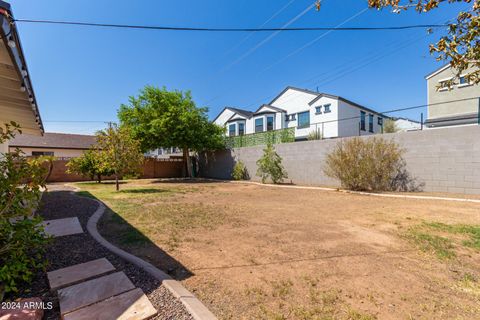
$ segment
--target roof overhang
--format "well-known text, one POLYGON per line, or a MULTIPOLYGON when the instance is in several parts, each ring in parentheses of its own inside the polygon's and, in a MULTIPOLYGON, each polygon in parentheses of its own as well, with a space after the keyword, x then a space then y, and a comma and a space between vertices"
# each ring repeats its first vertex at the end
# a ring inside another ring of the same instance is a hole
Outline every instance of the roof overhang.
POLYGON ((449 68, 450 68, 450 64, 447 64, 443 66, 431 73, 426 76, 425 77, 426 81, 427 80, 440 73, 449 68))
POLYGON ((13 121, 19 124, 23 133, 42 135, 44 130, 34 91, 31 82, 28 70, 16 26, 13 17, 10 5, 4 1, 0 1, 0 34, 1 38, 0 45, 0 125, 13 121))

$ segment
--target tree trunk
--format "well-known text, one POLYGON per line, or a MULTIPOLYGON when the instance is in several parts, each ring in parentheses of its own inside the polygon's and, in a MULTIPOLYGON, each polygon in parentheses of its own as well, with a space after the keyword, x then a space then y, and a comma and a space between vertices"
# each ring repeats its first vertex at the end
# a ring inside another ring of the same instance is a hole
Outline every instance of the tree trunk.
POLYGON ((118 175, 119 174, 115 173, 115 179, 116 187, 116 191, 119 191, 119 180, 118 175))
POLYGON ((102 180, 101 175, 102 174, 98 174, 97 177, 98 184, 99 182, 100 184, 102 180))
POLYGON ((187 177, 191 177, 191 169, 190 160, 189 151, 187 147, 185 147, 181 150, 183 150, 183 158, 185 171, 184 176, 187 177))

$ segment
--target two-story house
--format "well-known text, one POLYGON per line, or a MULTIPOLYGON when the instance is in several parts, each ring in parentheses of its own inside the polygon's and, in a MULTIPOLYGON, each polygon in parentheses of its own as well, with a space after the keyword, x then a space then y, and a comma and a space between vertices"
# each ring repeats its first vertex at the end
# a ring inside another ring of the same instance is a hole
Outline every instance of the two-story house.
MULTIPOLYGON (((476 85, 469 83, 463 75, 461 75, 458 84, 449 87, 447 81, 451 80, 456 74, 448 64, 426 76, 427 83, 428 107, 426 124, 427 128, 433 128, 450 126, 478 124, 479 120, 480 96, 480 85, 476 85)), ((465 73, 470 72, 468 69, 465 73)))
POLYGON ((232 136, 256 133, 287 128, 295 128, 295 140, 305 140, 310 133, 317 131, 325 138, 330 138, 365 135, 381 133, 384 119, 388 118, 380 113, 338 96, 301 89, 289 86, 267 104, 261 105, 255 112, 229 107, 224 108, 214 120, 215 123, 226 128, 226 135, 232 136))

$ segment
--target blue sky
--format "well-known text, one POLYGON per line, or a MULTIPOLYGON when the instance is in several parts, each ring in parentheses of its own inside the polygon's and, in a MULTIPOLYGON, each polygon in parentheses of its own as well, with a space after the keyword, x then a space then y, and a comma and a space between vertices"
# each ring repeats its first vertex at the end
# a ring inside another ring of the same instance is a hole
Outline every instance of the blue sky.
MULTIPOLYGON (((91 133, 103 127, 102 121, 116 120, 116 112, 120 104, 125 103, 145 85, 165 86, 169 89, 190 90, 198 106, 209 106, 211 119, 226 106, 253 109, 269 101, 288 85, 339 95, 371 108, 381 111, 426 103, 426 83, 423 77, 443 64, 429 55, 428 45, 444 34, 445 30, 438 29, 430 36, 423 30, 362 32, 297 32, 284 32, 272 37, 270 33, 215 33, 158 31, 115 29, 18 23, 22 43, 46 130, 52 132, 91 133), (300 51, 295 51, 321 36, 319 40, 300 51), (100 121, 96 122, 71 122, 67 121, 100 121)), ((131 24, 210 27, 258 27, 270 20, 264 27, 281 27, 291 21, 290 27, 313 26, 336 26, 344 22, 344 26, 385 26, 415 24, 442 23, 454 17, 466 4, 446 5, 427 14, 412 12, 394 14, 389 11, 364 10, 368 4, 363 0, 324 0, 321 11, 310 10, 301 15, 314 0, 243 1, 201 0, 170 1, 156 0, 124 1, 120 0, 90 1, 66 1, 62 0, 26 1, 11 0, 15 18, 63 20, 131 24)), ((421 110, 399 114, 418 119, 421 110)))

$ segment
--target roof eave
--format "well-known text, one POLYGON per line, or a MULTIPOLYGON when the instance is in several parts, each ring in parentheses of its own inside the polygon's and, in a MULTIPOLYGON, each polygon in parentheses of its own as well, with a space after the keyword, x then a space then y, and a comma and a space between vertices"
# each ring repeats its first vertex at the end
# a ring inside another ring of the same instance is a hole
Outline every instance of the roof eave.
POLYGON ((15 23, 13 21, 13 16, 10 4, 0 0, 0 34, 5 46, 15 67, 17 74, 24 84, 27 92, 33 99, 32 106, 32 110, 35 120, 39 127, 41 134, 45 132, 32 84, 30 78, 29 70, 24 56, 22 47, 15 23), (5 35, 12 35, 16 42, 15 48, 11 48, 8 44, 8 40, 5 35), (22 71, 26 71, 26 76, 23 75, 22 71))

